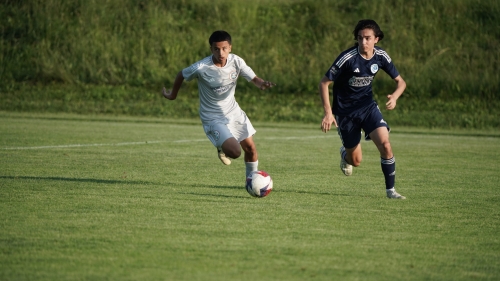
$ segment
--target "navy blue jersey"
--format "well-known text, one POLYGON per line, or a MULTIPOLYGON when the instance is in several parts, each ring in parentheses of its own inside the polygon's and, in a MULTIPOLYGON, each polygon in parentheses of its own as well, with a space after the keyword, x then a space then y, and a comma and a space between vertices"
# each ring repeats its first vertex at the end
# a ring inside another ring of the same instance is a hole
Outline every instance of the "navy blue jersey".
POLYGON ((326 73, 325 76, 329 79, 334 82, 333 89, 333 97, 332 112, 336 115, 346 116, 373 103, 372 81, 380 69, 384 70, 392 79, 396 78, 399 74, 390 57, 383 49, 375 46, 375 53, 372 58, 366 59, 359 54, 358 47, 354 46, 346 50, 340 54, 326 73))

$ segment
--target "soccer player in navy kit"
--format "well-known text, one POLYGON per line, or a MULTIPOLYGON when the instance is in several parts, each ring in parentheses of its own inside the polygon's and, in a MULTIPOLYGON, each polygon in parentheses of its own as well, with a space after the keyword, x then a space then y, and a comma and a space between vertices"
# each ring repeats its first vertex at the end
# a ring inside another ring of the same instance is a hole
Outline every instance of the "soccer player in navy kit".
POLYGON ((380 152, 382 172, 385 178, 387 198, 407 199, 395 191, 395 160, 389 139, 390 128, 382 116, 377 104, 373 99, 372 84, 373 79, 380 69, 387 73, 396 83, 396 90, 387 96, 386 109, 393 110, 398 99, 406 88, 406 83, 400 75, 388 54, 382 49, 374 45, 385 37, 375 20, 360 20, 353 31, 356 44, 339 55, 320 82, 319 90, 324 110, 324 117, 321 124, 322 131, 326 133, 331 129, 332 123, 337 129, 343 145, 340 149, 341 160, 340 165, 341 169, 346 176, 351 176, 354 167, 359 166, 362 160, 361 137, 361 128, 365 133, 365 140, 372 140, 380 152), (333 82, 333 106, 330 106, 328 86, 333 82))

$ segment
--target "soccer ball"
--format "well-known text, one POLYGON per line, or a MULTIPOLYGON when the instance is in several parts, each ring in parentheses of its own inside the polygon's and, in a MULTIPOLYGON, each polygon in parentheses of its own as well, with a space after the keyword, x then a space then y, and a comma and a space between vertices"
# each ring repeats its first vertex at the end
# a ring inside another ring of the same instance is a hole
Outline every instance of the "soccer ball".
POLYGON ((249 194, 255 197, 264 197, 268 195, 272 190, 273 186, 273 182, 271 176, 267 172, 263 171, 253 171, 246 179, 246 189, 249 194))

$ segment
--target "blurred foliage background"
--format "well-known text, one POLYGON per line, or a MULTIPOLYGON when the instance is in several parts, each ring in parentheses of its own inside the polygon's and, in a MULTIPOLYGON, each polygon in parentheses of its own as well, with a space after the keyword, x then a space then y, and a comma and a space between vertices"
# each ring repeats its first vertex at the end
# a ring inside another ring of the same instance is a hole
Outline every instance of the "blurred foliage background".
MULTIPOLYGON (((197 82, 185 83, 177 101, 171 103, 160 96, 162 86, 170 87, 178 71, 209 55, 208 37, 214 30, 223 29, 233 36, 233 53, 243 57, 259 76, 278 84, 268 92, 261 92, 243 79, 239 80, 236 98, 253 121, 295 121, 320 124, 323 114, 317 89, 318 82, 339 53, 355 43, 352 31, 358 20, 370 17, 378 22, 386 36, 378 45, 387 51, 408 85, 395 110, 382 112, 391 125, 429 127, 498 128, 500 107, 500 2, 495 0, 381 0, 377 1, 275 0, 244 1, 168 0, 1 0, 0 8, 0 111, 67 112, 85 114, 100 114, 158 116, 170 118, 189 118, 198 116, 197 82)), ((394 82, 382 72, 374 81, 375 99, 382 105, 395 86, 394 82)))

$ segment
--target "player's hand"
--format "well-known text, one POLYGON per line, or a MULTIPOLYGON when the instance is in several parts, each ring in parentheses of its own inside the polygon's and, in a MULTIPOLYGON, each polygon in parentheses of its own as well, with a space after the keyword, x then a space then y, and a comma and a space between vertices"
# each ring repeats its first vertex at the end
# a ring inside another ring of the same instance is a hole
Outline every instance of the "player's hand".
POLYGON ((170 100, 172 99, 171 94, 172 94, 172 90, 166 90, 166 89, 164 86, 162 90, 162 95, 166 98, 170 100))
POLYGON ((275 83, 268 81, 264 81, 260 87, 261 90, 265 90, 272 87, 276 85, 275 83))
POLYGON ((339 127, 337 125, 337 123, 332 113, 325 115, 322 121, 321 126, 322 131, 326 133, 326 132, 330 130, 332 126, 333 123, 335 127, 339 127))
POLYGON ((388 95, 387 98, 388 100, 386 104, 386 109, 388 110, 392 110, 396 107, 397 99, 392 95, 388 95))

